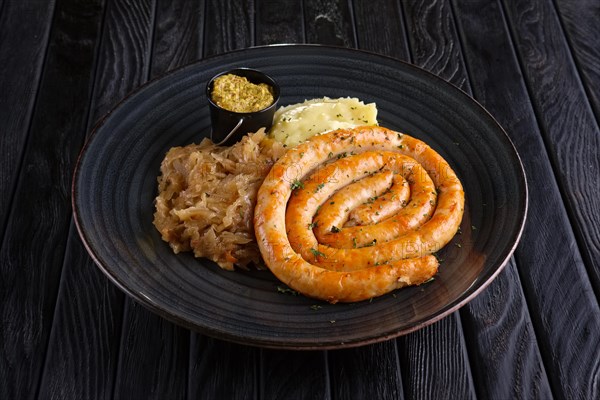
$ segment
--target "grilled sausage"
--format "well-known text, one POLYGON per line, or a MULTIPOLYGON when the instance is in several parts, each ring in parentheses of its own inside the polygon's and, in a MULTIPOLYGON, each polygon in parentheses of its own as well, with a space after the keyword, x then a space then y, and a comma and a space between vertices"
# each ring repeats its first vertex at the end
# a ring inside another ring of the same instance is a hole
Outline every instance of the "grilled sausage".
POLYGON ((432 253, 440 249, 452 239, 458 229, 464 209, 464 193, 461 183, 446 161, 430 147, 418 139, 382 127, 370 126, 346 130, 338 130, 314 137, 290 150, 275 164, 259 190, 254 221, 255 231, 261 254, 268 268, 283 282, 305 295, 334 303, 365 300, 404 286, 424 283, 437 272, 438 264, 432 253), (370 217, 372 225, 362 225, 363 221, 347 224, 352 209, 374 197, 388 197, 390 201, 400 203, 389 207, 399 209, 398 213, 380 220, 370 217), (398 186, 405 186, 404 181, 409 182, 410 200, 403 199, 398 186), (360 184, 360 179, 369 177, 368 185, 360 184), (331 207, 339 201, 342 207, 331 207), (392 200, 392 192, 399 194, 392 200))

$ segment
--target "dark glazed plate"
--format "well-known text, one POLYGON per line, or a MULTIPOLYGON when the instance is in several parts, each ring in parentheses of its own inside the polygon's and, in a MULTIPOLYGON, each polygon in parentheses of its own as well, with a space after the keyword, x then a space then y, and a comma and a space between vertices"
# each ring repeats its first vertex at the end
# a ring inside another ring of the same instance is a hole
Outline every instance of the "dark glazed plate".
POLYGON ((480 105, 452 85, 418 68, 390 58, 356 50, 305 45, 251 48, 214 57, 183 68, 148 84, 126 99, 102 121, 82 151, 75 173, 73 185, 73 203, 76 225, 87 249, 101 270, 124 291, 153 311, 177 323, 211 336, 246 344, 280 348, 310 349, 355 346, 385 340, 419 329, 440 319, 471 300, 501 271, 514 250, 523 228, 527 205, 526 181, 518 155, 504 131, 480 105), (354 304, 329 304, 280 292, 281 284, 267 271, 234 273, 220 270, 214 263, 185 254, 175 255, 153 227, 152 223, 160 162, 169 147, 198 142, 210 132, 209 110, 203 89, 210 78, 219 72, 241 66, 255 68, 272 76, 281 86, 281 106, 311 98, 353 96, 378 105, 380 125, 410 134, 428 143, 446 158, 462 180, 466 194, 466 208, 460 234, 439 253, 443 261, 435 281, 418 287, 406 288, 373 300, 354 304))

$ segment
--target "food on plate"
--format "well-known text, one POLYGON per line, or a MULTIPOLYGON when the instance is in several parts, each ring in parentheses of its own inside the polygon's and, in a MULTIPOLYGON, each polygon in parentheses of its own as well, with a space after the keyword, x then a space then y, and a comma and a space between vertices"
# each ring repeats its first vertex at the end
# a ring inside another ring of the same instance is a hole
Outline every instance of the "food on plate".
POLYGON ((350 97, 333 99, 324 97, 282 107, 276 111, 271 129, 268 133, 274 138, 288 146, 294 146, 317 134, 341 128, 350 128, 363 125, 377 125, 377 108, 375 103, 366 104, 359 99, 350 97))
POLYGON ((220 107, 230 111, 241 113, 249 113, 262 110, 273 104, 274 100, 273 88, 265 83, 254 84, 244 77, 233 74, 226 74, 218 77, 214 80, 211 95, 211 100, 220 107))
MULTIPOLYGON (((262 262, 254 234, 253 221, 253 211, 258 190, 271 165, 285 152, 284 145, 261 130, 255 134, 249 134, 231 147, 218 146, 206 138, 199 144, 172 148, 166 155, 161 165, 161 174, 158 179, 158 195, 155 200, 154 224, 164 241, 168 242, 174 252, 193 251, 196 257, 204 257, 216 262, 222 269, 233 270, 235 265, 244 269, 250 264, 260 267, 262 262)), ((358 106, 359 100, 340 99, 349 107, 358 106)), ((299 131, 303 127, 290 124, 287 129, 299 131)), ((338 100, 326 99, 331 105, 338 100)), ((321 103, 323 98, 308 103, 321 103)))
POLYGON ((252 218, 258 189, 274 162, 286 151, 281 144, 267 137, 263 129, 256 133, 244 137, 241 141, 230 147, 217 146, 205 138, 201 143, 170 149, 161 164, 161 174, 158 179, 159 193, 155 200, 154 225, 176 253, 193 250, 195 257, 205 257, 214 261, 222 268, 233 271, 234 265, 245 267, 251 262, 258 266, 261 259, 255 239, 252 218))
POLYGON ((410 136, 377 126, 365 126, 352 129, 342 129, 315 136, 288 151, 276 162, 260 187, 255 210, 254 227, 262 258, 269 269, 284 283, 307 296, 332 302, 351 302, 369 299, 408 285, 417 285, 427 281, 437 272, 438 261, 432 254, 447 244, 458 230, 464 210, 464 192, 458 177, 443 158, 425 143, 410 136), (362 203, 373 205, 381 197, 401 205, 398 210, 377 216, 378 209, 373 210, 372 225, 357 225, 361 220, 355 218, 351 226, 346 226, 352 208, 362 203), (406 197, 405 185, 410 189, 410 197, 406 197), (360 183, 363 177, 372 181, 360 183))
POLYGON ((377 110, 374 104, 365 104, 357 99, 335 99, 323 98, 285 107, 277 111, 274 125, 268 135, 263 128, 230 147, 218 146, 206 138, 199 144, 172 148, 162 161, 154 224, 176 253, 193 250, 195 256, 214 260, 222 269, 247 268, 250 263, 260 267, 263 263, 285 284, 304 295, 333 303, 359 301, 372 298, 408 285, 419 285, 431 279, 438 271, 438 261, 433 254, 447 244, 457 232, 463 215, 464 195, 461 183, 446 161, 425 143, 408 135, 374 125, 361 125, 365 121, 376 121, 377 110))

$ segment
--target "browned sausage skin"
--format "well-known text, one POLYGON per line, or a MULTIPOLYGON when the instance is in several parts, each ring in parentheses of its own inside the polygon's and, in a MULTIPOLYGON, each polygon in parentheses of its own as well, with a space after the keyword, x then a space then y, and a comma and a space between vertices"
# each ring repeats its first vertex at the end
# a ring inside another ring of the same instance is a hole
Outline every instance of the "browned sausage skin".
POLYGON ((312 138, 287 152, 274 166, 259 190, 254 222, 256 235, 261 253, 268 268, 282 281, 305 295, 335 303, 357 301, 379 296, 397 288, 424 282, 436 273, 438 265, 432 254, 449 242, 459 228, 464 206, 464 194, 460 182, 446 161, 422 141, 382 127, 371 126, 332 132, 312 138), (399 212, 382 220, 371 217, 372 225, 346 226, 351 210, 370 198, 388 196, 399 212), (408 181, 410 199, 406 201, 400 187, 405 185, 408 181), (369 185, 361 184, 360 178, 372 179, 369 185), (333 206, 339 201, 343 208, 333 206), (397 193, 395 200, 390 193, 397 193))

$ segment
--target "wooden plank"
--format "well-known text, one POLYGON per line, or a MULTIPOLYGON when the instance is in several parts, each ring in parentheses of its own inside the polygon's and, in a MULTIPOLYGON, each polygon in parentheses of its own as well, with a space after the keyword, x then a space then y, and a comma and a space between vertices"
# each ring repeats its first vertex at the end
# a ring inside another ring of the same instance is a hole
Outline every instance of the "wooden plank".
POLYGON ((476 399, 475 391, 458 313, 455 313, 435 324, 403 337, 398 340, 402 374, 406 397, 412 399, 476 399))
POLYGON ((396 342, 392 340, 376 344, 342 350, 329 351, 329 369, 331 378, 332 396, 335 399, 404 399, 396 342))
POLYGON ((347 2, 341 2, 334 0, 306 0, 304 3, 304 11, 305 27, 307 43, 314 43, 339 46, 348 47, 356 47, 356 39, 352 19, 352 13, 347 2))
POLYGON ((189 386, 188 399, 209 399, 250 400, 258 398, 258 377, 257 371, 258 349, 250 347, 222 341, 200 335, 192 335, 190 350, 189 386))
POLYGON ((194 1, 181 1, 157 0, 156 20, 154 38, 151 74, 151 78, 155 78, 177 67, 191 63, 201 57, 203 44, 204 10, 205 5, 204 0, 194 1))
POLYGON ((150 399, 180 399, 185 398, 187 390, 187 372, 189 356, 189 331, 175 325, 150 312, 129 299, 126 303, 120 350, 119 364, 116 376, 114 399, 131 399, 135 398, 150 399))
POLYGON ((154 0, 111 0, 108 7, 100 52, 98 58, 98 71, 96 77, 91 114, 92 126, 130 92, 148 80, 150 68, 151 45, 153 26, 151 21, 153 17, 154 0))
POLYGON ((496 2, 471 1, 461 2, 453 2, 475 97, 493 114, 509 133, 521 155, 528 176, 530 203, 528 218, 521 244, 516 250, 516 258, 540 349, 553 393, 558 398, 597 398, 600 394, 597 386, 600 363, 598 352, 600 345, 600 311, 568 220, 551 166, 534 114, 508 34, 500 5, 496 2))
MULTIPOLYGON (((446 345, 450 338, 458 338, 462 352, 450 353, 438 348, 438 353, 443 354, 442 364, 457 364, 469 370, 462 373, 465 378, 465 383, 475 384, 478 393, 485 398, 506 398, 507 390, 519 397, 526 397, 532 390, 542 393, 549 393, 549 388, 538 347, 536 342, 530 317, 527 309, 514 263, 507 265, 506 272, 500 274, 487 290, 464 308, 463 312, 467 317, 464 325, 458 315, 451 318, 440 327, 439 338, 433 342, 446 345), (482 309, 502 317, 495 320, 496 324, 495 329, 480 331, 481 323, 472 315, 479 315, 482 309), (497 368, 498 355, 489 351, 491 343, 506 343, 507 349, 502 355, 504 364, 513 368, 497 368), (466 358, 468 352, 475 355, 476 368, 470 368, 466 358), (464 331, 471 335, 467 349, 461 336, 456 333, 464 331), (506 291, 505 297, 494 296, 499 287, 506 291), (513 382, 513 388, 499 382, 513 382), (513 301, 507 302, 506 296, 513 301)), ((404 10, 407 15, 407 24, 414 63, 434 73, 471 94, 471 89, 460 41, 456 29, 451 4, 447 1, 431 1, 418 3, 404 3, 404 10)), ((450 382, 436 383, 439 391, 443 391, 443 386, 456 384, 452 378, 450 382)), ((473 395, 473 388, 467 388, 464 396, 473 395)), ((428 363, 428 357, 424 357, 423 363, 428 363)), ((465 390, 462 386, 456 390, 465 390)), ((431 395, 426 392, 423 396, 431 395)))
MULTIPOLYGON (((97 268, 86 253, 73 226, 70 231, 60 287, 44 371, 39 391, 41 399, 64 395, 85 398, 109 398, 113 394, 114 376, 118 361, 122 317, 123 295, 97 268)), ((101 40, 101 26, 105 10, 104 0, 89 4, 82 8, 79 1, 60 2, 56 39, 58 46, 56 53, 50 52, 48 57, 55 56, 57 64, 55 76, 51 80, 59 89, 53 102, 66 109, 55 116, 59 121, 72 119, 79 124, 70 129, 52 129, 79 139, 79 143, 58 143, 57 151, 68 155, 67 148, 74 152, 73 161, 55 164, 69 166, 65 169, 71 172, 75 157, 95 115, 90 115, 91 103, 80 100, 93 98, 98 44, 101 40), (62 85, 77 77, 77 85, 62 85)), ((65 192, 69 193, 70 184, 66 184, 65 192)), ((68 196, 64 195, 64 201, 69 205, 68 196)), ((64 243, 65 237, 60 237, 60 243, 64 243)), ((70 172, 64 176, 70 180, 70 172)), ((70 219, 70 211, 66 220, 70 219)))
POLYGON ((373 1, 363 0, 354 0, 354 9, 355 27, 357 34, 358 47, 362 49, 390 56, 405 61, 410 62, 411 58, 404 19, 404 15, 401 8, 401 2, 389 0, 377 0, 373 1), (372 11, 377 9, 377 13, 372 11))
POLYGON ((253 46, 255 42, 254 37, 255 32, 254 15, 255 6, 253 0, 234 0, 230 1, 210 0, 206 0, 207 2, 205 21, 205 33, 210 40, 204 40, 204 57, 238 49, 253 46))
POLYGON ((42 3, 8 1, 2 4, 0 19, 0 63, 3 72, 0 76, 0 144, 0 213, 0 244, 3 237, 20 167, 42 71, 55 2, 49 1, 42 3))
MULTIPOLYGON (((70 240, 61 283, 60 295, 54 316, 52 332, 49 342, 38 398, 43 399, 71 398, 76 399, 112 399, 119 350, 122 319, 122 295, 117 287, 109 283, 89 257, 81 242, 75 238, 70 240)), ((70 229, 76 230, 73 224, 70 229)))
POLYGON ((465 91, 470 92, 470 87, 466 69, 450 3, 445 0, 430 0, 421 2, 403 2, 403 9, 406 16, 406 24, 409 45, 412 55, 412 62, 416 65, 437 75, 465 91))
POLYGON ((256 25, 256 30, 257 44, 262 45, 277 43, 301 43, 305 41, 305 35, 302 14, 303 9, 301 0, 293 0, 283 3, 277 0, 265 0, 257 2, 256 25))
POLYGON ((470 355, 471 364, 478 397, 485 399, 552 399, 552 394, 523 292, 519 282, 518 269, 512 257, 510 263, 486 290, 461 310, 461 317, 466 341, 470 355))
POLYGON ((507 16, 513 31, 513 37, 540 125, 571 219, 597 297, 600 296, 600 206, 600 198, 597 194, 600 186, 600 158, 597 150, 600 146, 600 129, 591 109, 564 36, 561 32, 560 23, 551 0, 533 3, 518 1, 504 3, 507 16), (577 132, 576 141, 574 137, 569 132, 577 132))
MULTIPOLYGON (((2 319, 0 369, 1 373, 0 398, 31 398, 36 395, 46 355, 63 262, 71 212, 69 199, 72 170, 85 133, 88 103, 80 99, 88 99, 91 89, 92 69, 102 13, 100 3, 89 2, 89 8, 83 9, 65 1, 58 4, 51 33, 44 71, 31 124, 30 135, 23 159, 23 167, 15 193, 15 199, 0 252, 0 313, 2 319), (80 19, 86 23, 81 26, 73 26, 73 21, 80 19)), ((29 33, 34 36, 38 23, 47 28, 51 22, 41 20, 43 8, 37 2, 35 10, 29 10, 26 14, 12 15, 13 34, 24 34, 14 42, 27 49, 40 49, 25 32, 27 26, 34 31, 29 33)), ((15 56, 22 74, 13 72, 8 76, 34 80, 29 69, 38 68, 36 58, 25 59, 15 48, 15 56)), ((25 90, 35 91, 36 82, 20 82, 25 90)), ((8 16, 17 2, 6 3, 3 15, 8 16)), ((45 48, 46 36, 38 32, 42 43, 45 48)), ((35 7, 31 2, 17 4, 35 7)), ((13 91, 15 102, 20 95, 13 91)))
POLYGON ((263 349, 261 352, 259 398, 264 399, 330 399, 329 379, 327 367, 327 351, 291 351, 263 349))
POLYGON ((558 11, 564 32, 571 46, 571 50, 576 62, 580 76, 585 86, 586 91, 595 113, 596 119, 600 121, 600 23, 600 3, 596 0, 555 0, 554 4, 558 11))

